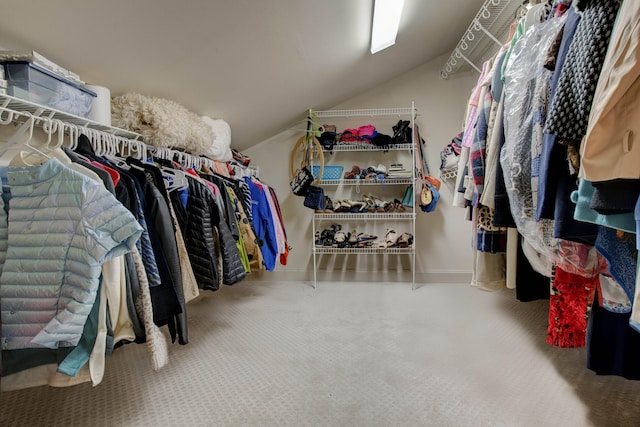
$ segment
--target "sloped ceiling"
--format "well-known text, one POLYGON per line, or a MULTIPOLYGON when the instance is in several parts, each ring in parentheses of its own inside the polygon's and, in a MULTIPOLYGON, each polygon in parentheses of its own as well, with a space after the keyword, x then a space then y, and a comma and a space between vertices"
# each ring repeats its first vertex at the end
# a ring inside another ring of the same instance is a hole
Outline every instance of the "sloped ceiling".
POLYGON ((232 146, 243 150, 285 129, 302 117, 307 108, 327 108, 416 67, 453 49, 484 0, 406 0, 396 45, 372 56, 369 51, 373 0, 68 0, 59 1, 31 0, 5 3, 0 18, 0 46, 7 49, 35 50, 62 66, 78 74, 85 82, 109 87, 112 96, 132 92, 174 100, 196 113, 226 120, 232 127, 232 146))

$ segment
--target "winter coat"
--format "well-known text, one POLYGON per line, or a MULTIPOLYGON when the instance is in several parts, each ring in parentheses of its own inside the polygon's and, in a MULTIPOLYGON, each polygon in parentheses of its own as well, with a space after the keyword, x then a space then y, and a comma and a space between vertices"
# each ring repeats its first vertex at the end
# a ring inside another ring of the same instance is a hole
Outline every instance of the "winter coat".
MULTIPOLYGON (((141 228, 131 213, 100 184, 65 166, 56 159, 51 159, 42 165, 12 168, 7 171, 11 192, 6 233, 7 245, 6 257, 0 279, 3 349, 75 346, 81 337, 84 325, 96 298, 102 263, 130 251, 140 236, 141 228)), ((6 223, 5 209, 0 209, 1 222, 6 223)))
POLYGON ((216 176, 208 175, 203 175, 203 178, 208 180, 217 185, 224 201, 224 206, 219 206, 220 215, 218 222, 213 224, 217 227, 223 264, 223 275, 222 282, 226 285, 232 285, 242 280, 246 277, 247 273, 241 261, 235 239, 240 239, 240 233, 236 225, 234 208, 231 202, 228 194, 224 188, 225 183, 223 179, 216 176))
POLYGON ((581 147, 581 177, 594 182, 623 178, 632 179, 640 179, 640 15, 640 2, 627 1, 622 4, 617 21, 612 33, 609 46, 595 94, 586 137, 581 147))
POLYGON ((155 177, 153 168, 128 158, 135 165, 130 170, 131 176, 135 177, 142 190, 141 199, 151 242, 157 265, 162 281, 162 286, 151 287, 151 295, 154 307, 154 320, 158 326, 167 325, 173 341, 177 338, 180 344, 188 343, 187 320, 179 258, 174 228, 174 224, 167 201, 163 195, 164 186, 161 190, 157 188, 156 183, 163 185, 162 177, 155 177), (140 167, 144 167, 144 171, 140 170, 140 167))
POLYGON ((175 211, 181 213, 177 215, 193 271, 200 289, 216 291, 219 287, 221 271, 218 271, 218 257, 221 256, 215 242, 214 228, 219 222, 218 208, 210 189, 204 184, 192 177, 188 177, 189 187, 186 209, 180 203, 173 203, 175 211))

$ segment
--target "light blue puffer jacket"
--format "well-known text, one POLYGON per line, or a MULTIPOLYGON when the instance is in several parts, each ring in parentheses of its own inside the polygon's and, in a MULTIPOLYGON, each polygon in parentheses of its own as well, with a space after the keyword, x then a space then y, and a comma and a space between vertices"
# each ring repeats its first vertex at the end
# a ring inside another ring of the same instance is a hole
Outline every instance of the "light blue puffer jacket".
POLYGON ((65 166, 56 159, 51 159, 39 166, 11 167, 6 170, 11 194, 7 220, 5 209, 0 209, 0 255, 6 241, 6 256, 0 277, 0 289, 2 325, 2 348, 7 350, 44 347, 53 348, 77 345, 96 295, 103 262, 130 251, 140 236, 142 229, 133 216, 103 185, 65 166))

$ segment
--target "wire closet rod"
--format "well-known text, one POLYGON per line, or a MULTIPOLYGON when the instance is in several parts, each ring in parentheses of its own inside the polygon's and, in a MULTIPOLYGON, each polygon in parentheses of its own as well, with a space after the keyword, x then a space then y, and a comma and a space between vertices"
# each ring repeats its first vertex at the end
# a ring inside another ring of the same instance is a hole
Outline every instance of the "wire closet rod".
POLYGON ((440 72, 440 78, 445 79, 459 71, 466 65, 480 73, 483 61, 504 43, 498 38, 505 34, 511 24, 515 21, 523 7, 523 2, 519 0, 486 0, 471 22, 440 72))
POLYGON ((1 95, 2 102, 0 106, 0 125, 21 124, 30 120, 39 125, 48 137, 47 145, 53 148, 59 148, 64 138, 64 134, 69 135, 69 148, 75 148, 77 136, 84 133, 89 139, 97 155, 127 155, 143 160, 151 156, 174 161, 186 167, 200 168, 205 165, 213 170, 214 164, 211 159, 164 147, 157 147, 149 145, 142 141, 142 135, 126 130, 100 124, 96 122, 49 108, 7 95, 1 95), (58 145, 50 146, 52 136, 57 133, 58 145))

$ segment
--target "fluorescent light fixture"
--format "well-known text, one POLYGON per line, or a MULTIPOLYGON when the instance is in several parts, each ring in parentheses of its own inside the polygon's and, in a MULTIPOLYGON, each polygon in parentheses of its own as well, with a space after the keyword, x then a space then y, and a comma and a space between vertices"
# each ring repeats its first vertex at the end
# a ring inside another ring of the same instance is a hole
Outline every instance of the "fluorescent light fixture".
POLYGON ((404 0, 374 0, 375 2, 371 41, 371 53, 373 54, 395 44, 395 41, 403 8, 404 0))

